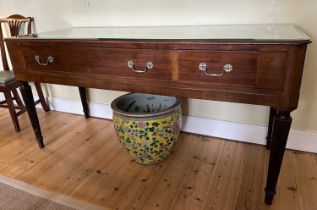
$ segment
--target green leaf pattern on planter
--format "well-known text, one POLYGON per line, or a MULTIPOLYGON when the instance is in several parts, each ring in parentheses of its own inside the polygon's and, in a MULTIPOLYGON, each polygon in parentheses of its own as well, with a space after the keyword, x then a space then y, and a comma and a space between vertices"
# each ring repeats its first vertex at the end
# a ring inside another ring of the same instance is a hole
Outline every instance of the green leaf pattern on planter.
POLYGON ((182 114, 180 108, 167 115, 150 119, 127 119, 119 115, 113 114, 114 125, 120 141, 126 149, 133 159, 140 163, 145 164, 157 163, 167 158, 172 151, 172 149, 176 142, 180 132, 182 121, 182 114))

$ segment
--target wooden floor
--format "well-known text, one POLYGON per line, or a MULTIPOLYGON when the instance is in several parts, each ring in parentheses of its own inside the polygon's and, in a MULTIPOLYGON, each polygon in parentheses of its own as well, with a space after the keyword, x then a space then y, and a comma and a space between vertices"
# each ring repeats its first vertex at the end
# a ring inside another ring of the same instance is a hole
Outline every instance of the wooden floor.
POLYGON ((289 210, 297 209, 306 210, 317 210, 317 155, 313 154, 291 151, 286 152, 274 204, 270 207, 264 205, 263 199, 268 157, 268 153, 263 146, 235 142, 185 133, 181 134, 173 154, 161 164, 144 166, 132 161, 117 140, 111 121, 92 118, 87 120, 82 116, 53 112, 45 113, 39 110, 39 115, 47 148, 41 150, 37 147, 26 113, 20 117, 22 132, 15 133, 9 118, 8 110, 0 109, 0 174, 20 180, 45 189, 107 207, 113 209, 178 209, 182 210, 209 209, 230 210, 235 209, 248 210, 272 209, 289 210))

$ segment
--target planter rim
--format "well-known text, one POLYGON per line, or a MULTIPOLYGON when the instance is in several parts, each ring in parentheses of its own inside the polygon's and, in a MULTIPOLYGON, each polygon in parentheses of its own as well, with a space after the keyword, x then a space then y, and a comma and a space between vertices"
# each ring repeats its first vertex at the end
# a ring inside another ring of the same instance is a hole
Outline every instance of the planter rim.
MULTIPOLYGON (((129 95, 138 94, 136 93, 128 93, 117 98, 111 102, 111 107, 113 111, 114 114, 119 115, 123 117, 134 118, 140 119, 141 118, 150 118, 155 117, 164 116, 173 112, 178 109, 181 105, 182 100, 181 99, 180 97, 172 96, 164 96, 167 97, 172 97, 176 98, 176 102, 171 106, 167 109, 159 112, 153 113, 147 113, 131 112, 127 112, 118 108, 117 103, 124 98, 129 95)), ((154 94, 148 94, 151 95, 156 95, 154 94)), ((159 96, 161 95, 157 95, 155 96, 159 96)))

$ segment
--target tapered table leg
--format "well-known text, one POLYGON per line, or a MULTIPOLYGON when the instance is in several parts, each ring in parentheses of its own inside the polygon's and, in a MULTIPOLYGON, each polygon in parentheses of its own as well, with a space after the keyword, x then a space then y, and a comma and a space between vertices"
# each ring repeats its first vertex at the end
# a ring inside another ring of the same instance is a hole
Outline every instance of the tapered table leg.
POLYGON ((267 143, 266 147, 269 151, 271 144, 272 135, 273 119, 277 112, 272 106, 270 109, 269 123, 268 126, 268 131, 266 139, 267 139, 267 143))
POLYGON ((26 82, 21 82, 22 84, 21 88, 20 88, 23 99, 25 103, 25 107, 28 113, 30 121, 34 131, 36 138, 37 141, 40 148, 44 148, 44 144, 40 126, 36 110, 34 102, 34 100, 32 92, 30 85, 26 82))
POLYGON ((292 119, 289 112, 284 112, 278 111, 276 115, 274 116, 273 121, 273 126, 271 143, 271 147, 268 171, 267 182, 265 190, 266 194, 265 195, 265 203, 271 206, 273 199, 276 192, 276 186, 278 179, 282 162, 285 149, 289 132, 291 125, 292 119))
POLYGON ((86 89, 83 87, 78 87, 79 89, 80 96, 83 109, 83 110, 85 117, 85 118, 89 118, 90 113, 89 112, 89 108, 88 104, 87 99, 86 89))
POLYGON ((50 108, 47 103, 43 94, 42 87, 41 89, 41 85, 42 84, 38 83, 35 82, 34 84, 39 98, 40 104, 41 102, 42 107, 45 112, 49 112, 50 110, 50 108))

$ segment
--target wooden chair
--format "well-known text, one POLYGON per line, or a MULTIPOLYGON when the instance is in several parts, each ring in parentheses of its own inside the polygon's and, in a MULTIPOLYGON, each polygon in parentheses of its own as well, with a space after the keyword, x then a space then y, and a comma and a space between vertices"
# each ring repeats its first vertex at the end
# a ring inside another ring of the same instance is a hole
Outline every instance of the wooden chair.
MULTIPOLYGON (((3 40, 4 32, 3 27, 4 25, 8 26, 10 36, 19 36, 30 35, 32 32, 32 27, 34 23, 33 18, 27 17, 27 18, 20 15, 13 15, 4 19, 0 19, 0 50, 2 61, 4 71, 0 71, 0 92, 4 93, 5 100, 0 101, 0 107, 5 107, 9 109, 10 115, 12 119, 16 132, 20 132, 20 128, 18 120, 18 116, 26 111, 23 103, 17 91, 21 84, 15 80, 15 77, 13 72, 9 70, 8 62, 6 54, 5 45, 3 40), (15 105, 14 100, 16 103, 15 105)), ((46 102, 39 83, 34 83, 40 100, 35 101, 35 104, 41 103, 42 107, 47 113, 50 109, 46 102)))

